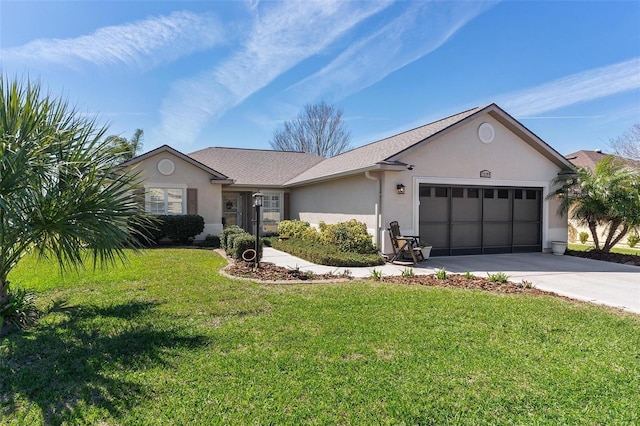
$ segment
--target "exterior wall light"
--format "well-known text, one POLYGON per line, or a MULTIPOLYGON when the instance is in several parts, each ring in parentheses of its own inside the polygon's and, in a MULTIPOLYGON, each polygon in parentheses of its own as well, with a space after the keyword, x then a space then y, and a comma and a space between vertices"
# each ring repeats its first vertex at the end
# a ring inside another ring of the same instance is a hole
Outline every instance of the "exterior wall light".
POLYGON ((405 186, 402 184, 397 184, 396 188, 397 194, 405 194, 405 186))

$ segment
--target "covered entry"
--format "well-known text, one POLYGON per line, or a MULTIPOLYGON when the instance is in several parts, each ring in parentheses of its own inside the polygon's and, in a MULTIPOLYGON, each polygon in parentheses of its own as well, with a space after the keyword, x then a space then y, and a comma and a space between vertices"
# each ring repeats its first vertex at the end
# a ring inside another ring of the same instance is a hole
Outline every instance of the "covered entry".
POLYGON ((419 219, 420 235, 422 242, 433 246, 431 253, 436 256, 446 255, 487 254, 521 252, 542 252, 542 188, 536 188, 461 186, 454 186, 419 184, 419 219))

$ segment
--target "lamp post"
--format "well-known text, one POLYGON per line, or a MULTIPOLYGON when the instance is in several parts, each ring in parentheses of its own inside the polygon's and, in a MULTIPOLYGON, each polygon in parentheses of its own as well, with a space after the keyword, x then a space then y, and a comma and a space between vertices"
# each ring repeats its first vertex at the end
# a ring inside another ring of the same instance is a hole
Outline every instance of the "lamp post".
POLYGON ((254 267, 259 269, 259 265, 260 233, 260 209, 262 205, 263 199, 263 194, 259 192, 253 193, 254 205, 256 212, 256 221, 255 244, 255 252, 254 267))

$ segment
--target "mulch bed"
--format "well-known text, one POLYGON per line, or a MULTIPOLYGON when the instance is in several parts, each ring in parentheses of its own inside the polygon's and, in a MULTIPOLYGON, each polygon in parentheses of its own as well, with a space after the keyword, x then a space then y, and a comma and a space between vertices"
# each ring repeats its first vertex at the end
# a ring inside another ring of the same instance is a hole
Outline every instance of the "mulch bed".
MULTIPOLYGON (((446 279, 439 279, 433 275, 395 276, 384 276, 379 280, 386 283, 412 285, 419 285, 450 288, 474 289, 504 293, 523 293, 539 295, 556 295, 553 293, 544 291, 519 283, 508 282, 504 283, 491 282, 489 279, 480 277, 468 278, 462 275, 448 274, 446 279)), ((246 278, 256 281, 275 283, 319 281, 344 281, 346 277, 333 274, 319 274, 307 275, 304 271, 276 266, 269 263, 261 263, 258 269, 254 269, 252 264, 242 262, 231 264, 223 271, 232 276, 246 278)))
POLYGON ((586 251, 581 251, 567 250, 565 254, 577 257, 585 258, 630 265, 640 266, 640 256, 636 255, 623 254, 613 253, 605 253, 601 251, 592 250, 586 251))

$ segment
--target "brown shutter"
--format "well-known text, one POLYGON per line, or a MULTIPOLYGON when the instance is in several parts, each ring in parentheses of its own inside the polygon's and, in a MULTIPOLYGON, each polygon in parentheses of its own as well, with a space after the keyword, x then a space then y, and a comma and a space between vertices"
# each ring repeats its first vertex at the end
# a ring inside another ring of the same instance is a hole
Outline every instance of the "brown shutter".
POLYGON ((198 214, 198 210, 197 205, 198 207, 197 194, 197 188, 187 188, 187 214, 190 215, 196 215, 198 214))
POLYGON ((283 216, 284 220, 290 220, 290 194, 286 191, 284 194, 282 206, 283 212, 283 216))

